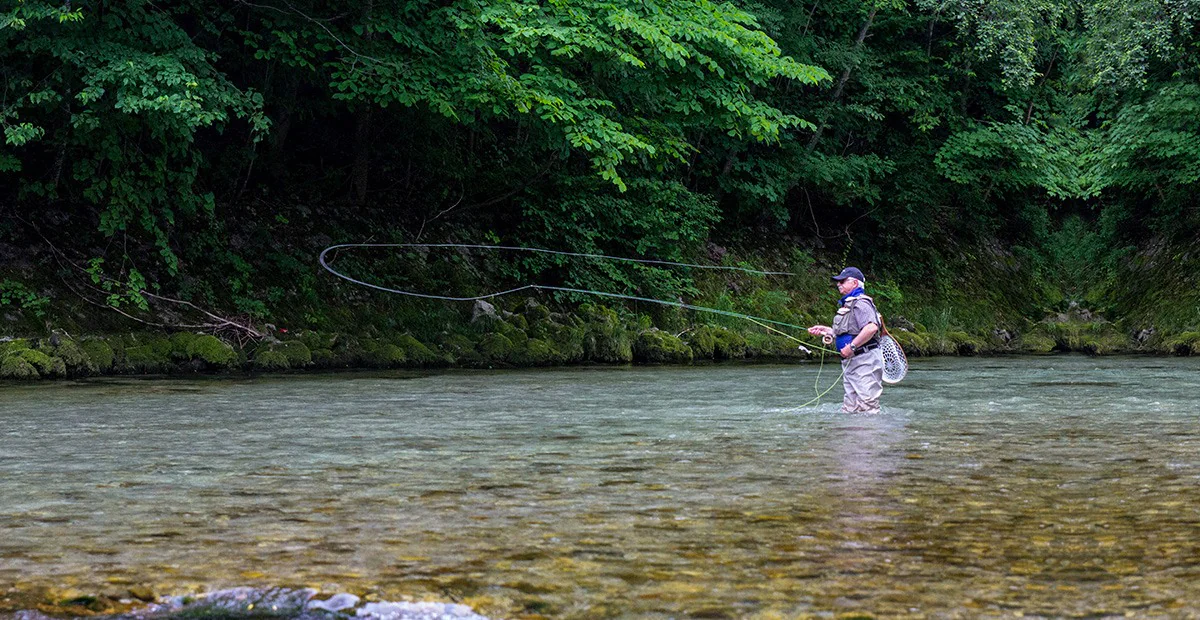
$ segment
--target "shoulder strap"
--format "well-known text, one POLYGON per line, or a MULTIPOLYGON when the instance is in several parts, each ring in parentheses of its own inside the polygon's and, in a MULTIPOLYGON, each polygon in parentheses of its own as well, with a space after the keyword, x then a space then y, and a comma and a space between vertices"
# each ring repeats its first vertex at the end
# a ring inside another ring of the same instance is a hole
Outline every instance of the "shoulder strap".
POLYGON ((888 335, 883 318, 876 305, 873 298, 864 294, 847 299, 846 306, 852 308, 860 300, 865 300, 870 301, 877 317, 880 327, 880 335, 888 335))

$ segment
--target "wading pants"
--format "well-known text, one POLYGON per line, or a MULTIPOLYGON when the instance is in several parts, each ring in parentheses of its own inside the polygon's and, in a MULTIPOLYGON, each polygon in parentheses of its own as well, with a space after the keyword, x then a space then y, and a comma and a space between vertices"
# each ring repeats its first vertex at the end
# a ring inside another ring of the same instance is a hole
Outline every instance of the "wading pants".
POLYGON ((842 361, 844 373, 843 380, 845 392, 842 411, 849 413, 878 413, 880 409, 880 398, 882 393, 883 356, 880 348, 876 348, 842 361))

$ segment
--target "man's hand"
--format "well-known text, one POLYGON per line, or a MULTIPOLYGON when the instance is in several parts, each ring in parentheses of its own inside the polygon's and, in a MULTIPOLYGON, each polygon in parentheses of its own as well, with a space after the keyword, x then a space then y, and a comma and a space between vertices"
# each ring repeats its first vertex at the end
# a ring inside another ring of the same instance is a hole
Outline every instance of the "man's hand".
POLYGON ((853 348, 849 343, 840 350, 840 354, 843 359, 848 359, 854 356, 854 352, 853 348))
POLYGON ((808 333, 813 336, 823 337, 832 335, 832 328, 826 326, 820 325, 816 325, 808 328, 808 333))

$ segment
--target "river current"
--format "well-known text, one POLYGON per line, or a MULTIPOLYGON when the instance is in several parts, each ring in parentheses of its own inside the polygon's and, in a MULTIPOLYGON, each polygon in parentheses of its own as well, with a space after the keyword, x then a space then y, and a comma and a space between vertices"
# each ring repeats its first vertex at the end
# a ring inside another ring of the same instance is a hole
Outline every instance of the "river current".
POLYGON ((1181 359, 1049 357, 915 359, 905 383, 887 388, 880 416, 839 414, 840 386, 815 407, 798 407, 838 377, 832 366, 775 366, 738 365, 293 376, 234 379, 103 380, 0 388, 0 616, 53 589, 95 593, 133 585, 167 596, 241 586, 304 588, 353 593, 371 600, 458 601, 489 617, 790 618, 856 614, 883 617, 1194 617, 1200 615, 1200 360, 1181 359))

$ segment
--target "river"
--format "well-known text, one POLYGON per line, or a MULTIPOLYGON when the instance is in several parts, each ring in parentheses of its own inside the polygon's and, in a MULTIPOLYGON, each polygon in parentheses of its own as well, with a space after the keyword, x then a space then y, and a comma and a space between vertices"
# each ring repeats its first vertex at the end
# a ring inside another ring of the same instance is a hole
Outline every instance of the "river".
POLYGON ((8 613, 48 591, 95 593, 136 584, 163 596, 235 587, 306 587, 382 600, 455 600, 491 617, 820 617, 855 612, 885 617, 1078 616, 1184 617, 1200 613, 1200 427, 1197 423, 1200 361, 1189 359, 1053 357, 915 359, 906 382, 886 389, 881 416, 838 414, 839 386, 816 407, 797 407, 837 378, 832 366, 774 366, 738 365, 312 375, 231 379, 114 379, 0 387, 0 596, 8 613))

